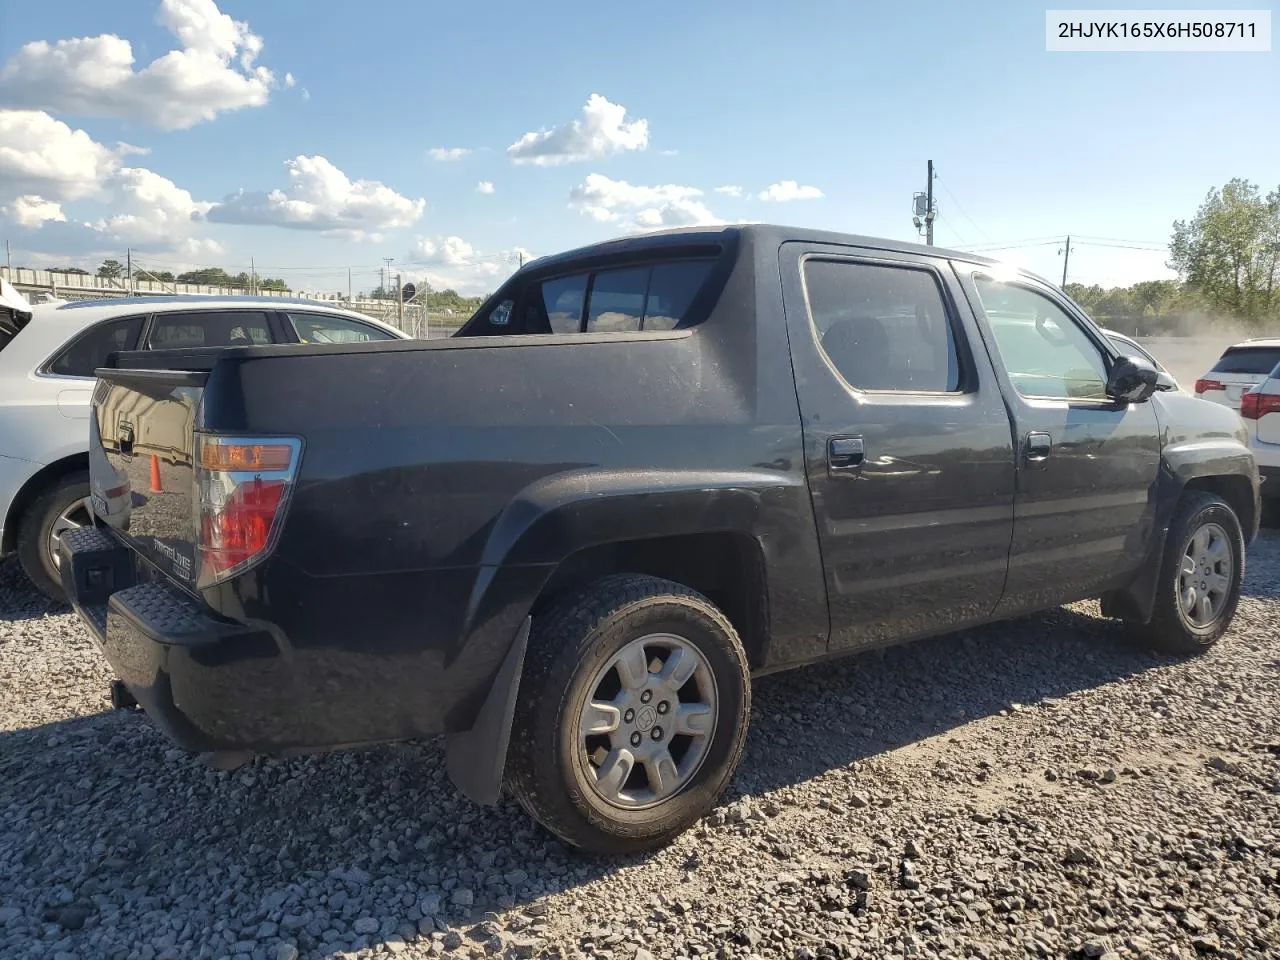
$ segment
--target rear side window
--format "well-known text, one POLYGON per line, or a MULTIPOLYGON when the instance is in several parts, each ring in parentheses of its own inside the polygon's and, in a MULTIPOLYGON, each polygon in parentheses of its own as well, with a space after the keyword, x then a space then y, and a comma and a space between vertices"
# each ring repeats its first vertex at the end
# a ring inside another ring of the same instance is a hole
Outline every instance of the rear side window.
POLYGON ((379 341, 395 339, 393 335, 381 329, 350 318, 335 315, 296 313, 290 312, 287 316, 300 342, 308 344, 321 343, 349 343, 379 341))
POLYGON ((592 287, 586 327, 587 332, 639 331, 643 320, 651 267, 634 267, 618 270, 596 273, 592 287))
POLYGON ((47 371, 52 374, 65 376, 94 377, 96 368, 103 366, 110 353, 132 349, 136 344, 142 323, 142 317, 133 317, 103 322, 80 335, 59 353, 47 366, 47 371))
POLYGON ((1280 362, 1280 347, 1239 347, 1228 349, 1219 360, 1211 372, 1231 374, 1251 374, 1270 375, 1280 362))
POLYGON ((147 346, 151 349, 171 349, 213 346, 246 346, 272 343, 266 313, 254 311, 208 311, 187 313, 159 314, 153 320, 147 346))
POLYGON ((847 384, 865 391, 954 392, 959 388, 960 366, 955 340, 938 284, 930 272, 916 268, 865 264, 845 261, 807 260, 804 265, 805 286, 812 323, 822 351, 847 384))

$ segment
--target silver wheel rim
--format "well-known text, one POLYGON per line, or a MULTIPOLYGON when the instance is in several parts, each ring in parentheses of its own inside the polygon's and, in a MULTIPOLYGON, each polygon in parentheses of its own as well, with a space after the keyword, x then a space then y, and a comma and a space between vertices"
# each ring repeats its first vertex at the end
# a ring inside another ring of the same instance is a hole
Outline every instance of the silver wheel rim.
POLYGON ((716 729, 717 691, 711 667, 700 651, 685 638, 664 633, 641 636, 622 647, 594 677, 579 720, 578 738, 582 768, 594 794, 611 806, 633 810, 654 806, 676 795, 691 781, 705 759, 716 729))
POLYGON ((71 503, 55 518, 50 531, 48 546, 54 571, 60 570, 60 553, 59 549, 62 537, 67 531, 90 525, 89 498, 82 498, 71 503))
POLYGON ((1217 523, 1206 523, 1197 529, 1188 542, 1182 557, 1178 580, 1178 602, 1182 614, 1193 627, 1202 628, 1210 626, 1221 616, 1230 593, 1234 574, 1232 548, 1226 531, 1217 523))

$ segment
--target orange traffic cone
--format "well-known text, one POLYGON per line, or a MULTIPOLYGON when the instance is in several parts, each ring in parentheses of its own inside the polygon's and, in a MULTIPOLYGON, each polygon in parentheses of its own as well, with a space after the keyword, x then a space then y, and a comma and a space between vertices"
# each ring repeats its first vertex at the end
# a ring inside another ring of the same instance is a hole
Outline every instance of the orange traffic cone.
POLYGON ((150 467, 150 492, 157 493, 163 492, 158 456, 152 453, 150 467))

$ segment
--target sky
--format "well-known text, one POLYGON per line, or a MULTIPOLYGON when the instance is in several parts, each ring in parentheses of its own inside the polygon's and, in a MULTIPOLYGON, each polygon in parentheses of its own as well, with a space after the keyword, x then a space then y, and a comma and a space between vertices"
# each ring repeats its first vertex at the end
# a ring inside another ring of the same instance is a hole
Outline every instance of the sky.
POLYGON ((912 194, 925 189, 927 159, 936 162, 937 245, 983 250, 1061 280, 1063 236, 1073 236, 1068 279, 1107 286, 1168 277, 1166 245, 1174 219, 1191 217, 1209 189, 1239 175, 1271 189, 1280 184, 1280 72, 1276 53, 1051 53, 1045 51, 1045 10, 1028 3, 693 3, 652 0, 626 7, 572 2, 469 4, 373 0, 358 5, 294 0, 133 0, 129 3, 0 1, 0 238, 10 241, 14 266, 78 265, 92 270, 107 256, 173 272, 208 264, 285 278, 296 291, 333 292, 376 287, 386 258, 401 276, 472 294, 490 291, 524 259, 659 226, 758 220, 914 241, 912 194))

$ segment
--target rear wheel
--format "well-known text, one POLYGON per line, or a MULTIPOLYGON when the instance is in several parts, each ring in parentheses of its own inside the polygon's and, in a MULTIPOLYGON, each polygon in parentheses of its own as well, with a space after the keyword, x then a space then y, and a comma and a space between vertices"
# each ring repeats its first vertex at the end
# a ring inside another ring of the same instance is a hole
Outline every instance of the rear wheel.
POLYGON ((20 562, 29 579, 46 597, 63 603, 67 599, 60 583, 60 559, 58 551, 62 535, 69 530, 90 524, 92 520, 89 510, 89 479, 87 471, 75 471, 59 478, 28 506, 19 523, 17 543, 20 562))
POLYGON ((508 764, 512 790, 528 812, 565 841, 591 852, 616 854, 653 848, 670 840, 710 810, 732 776, 745 740, 750 701, 747 661, 734 627, 709 600, 685 586, 647 576, 608 576, 536 617, 519 693, 508 764))
POLYGON ((1238 519, 1228 504, 1220 498, 1207 492, 1193 492, 1185 496, 1170 527, 1157 588, 1153 616, 1145 631, 1152 644, 1168 653, 1195 654, 1208 649, 1229 629, 1238 604, 1244 569, 1244 540, 1238 519))

